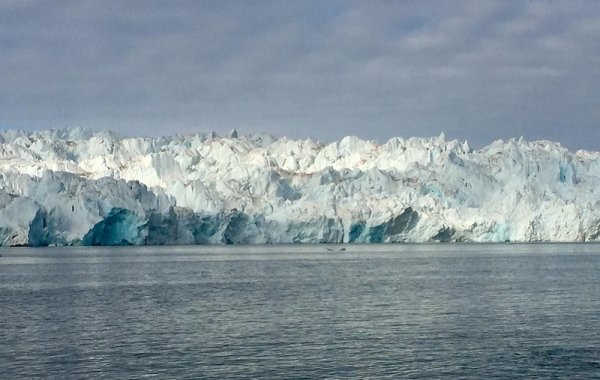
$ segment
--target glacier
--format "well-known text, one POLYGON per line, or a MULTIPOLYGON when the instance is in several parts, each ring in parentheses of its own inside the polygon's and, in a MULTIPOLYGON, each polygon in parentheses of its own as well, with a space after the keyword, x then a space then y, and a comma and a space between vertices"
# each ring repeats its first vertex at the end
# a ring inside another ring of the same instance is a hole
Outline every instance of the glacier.
POLYGON ((309 139, 299 140, 262 135, 238 135, 194 134, 155 138, 121 136, 115 133, 74 128, 57 130, 0 132, 0 246, 284 243, 340 243, 598 241, 600 233, 600 153, 580 150, 574 153, 551 141, 500 140, 480 149, 472 149, 466 141, 446 140, 445 136, 427 138, 393 138, 383 144, 350 136, 328 144, 309 139))

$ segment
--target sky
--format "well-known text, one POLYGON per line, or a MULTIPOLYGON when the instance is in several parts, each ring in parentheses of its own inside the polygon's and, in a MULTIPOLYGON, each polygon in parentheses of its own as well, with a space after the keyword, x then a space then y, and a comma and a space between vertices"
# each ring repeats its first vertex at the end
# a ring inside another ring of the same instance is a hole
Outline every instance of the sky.
POLYGON ((467 1, 350 1, 283 1, 253 0, 225 1, 84 0, 60 1, 0 0, 0 129, 42 129, 72 127, 112 130, 127 135, 152 136, 214 131, 223 135, 235 128, 242 134, 265 132, 275 135, 331 141, 350 135, 383 142, 392 137, 437 136, 443 131, 449 139, 468 140, 472 146, 483 146, 495 140, 522 136, 528 140, 549 139, 573 149, 600 150, 600 1, 467 1))

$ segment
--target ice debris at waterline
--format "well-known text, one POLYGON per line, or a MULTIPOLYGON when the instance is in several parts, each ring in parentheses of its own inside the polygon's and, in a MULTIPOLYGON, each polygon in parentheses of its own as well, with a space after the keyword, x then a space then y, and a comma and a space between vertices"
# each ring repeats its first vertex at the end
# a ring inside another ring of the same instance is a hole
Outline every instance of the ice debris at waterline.
POLYGON ((442 136, 434 138, 394 138, 383 144, 347 137, 338 142, 323 144, 310 140, 277 139, 264 135, 219 137, 214 135, 196 135, 155 138, 125 138, 109 132, 90 132, 79 128, 36 132, 10 131, 0 132, 0 244, 7 246, 157 244, 279 243, 352 242, 362 243, 450 241, 497 242, 514 241, 597 241, 600 230, 600 153, 584 151, 572 153, 556 143, 546 141, 528 142, 520 140, 497 141, 480 150, 472 150, 466 142, 448 141, 442 136))

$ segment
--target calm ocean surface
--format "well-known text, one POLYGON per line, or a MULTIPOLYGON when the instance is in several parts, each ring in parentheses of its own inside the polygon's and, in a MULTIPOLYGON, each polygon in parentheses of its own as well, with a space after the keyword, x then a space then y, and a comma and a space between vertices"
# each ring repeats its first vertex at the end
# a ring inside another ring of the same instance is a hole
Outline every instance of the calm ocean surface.
POLYGON ((313 245, 305 246, 90 248, 0 249, 0 379, 29 378, 221 378, 513 378, 600 378, 600 245, 569 244, 481 245, 385 245, 337 246, 313 245))

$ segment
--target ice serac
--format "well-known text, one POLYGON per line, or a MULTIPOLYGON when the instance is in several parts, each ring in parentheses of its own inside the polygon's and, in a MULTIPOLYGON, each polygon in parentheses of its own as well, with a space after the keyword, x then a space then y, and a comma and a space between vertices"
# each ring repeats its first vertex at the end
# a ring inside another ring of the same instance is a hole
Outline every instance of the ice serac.
POLYGON ((447 141, 444 136, 429 138, 394 138, 382 144, 351 137, 327 144, 309 140, 278 139, 267 135, 241 136, 235 130, 227 137, 218 137, 215 133, 155 138, 126 138, 111 132, 92 132, 80 128, 35 132, 13 131, 0 132, 0 244, 4 246, 187 244, 310 243, 373 243, 470 241, 476 242, 593 241, 600 238, 600 153, 584 151, 571 152, 554 142, 517 140, 497 141, 482 149, 472 150, 466 142, 447 141))

